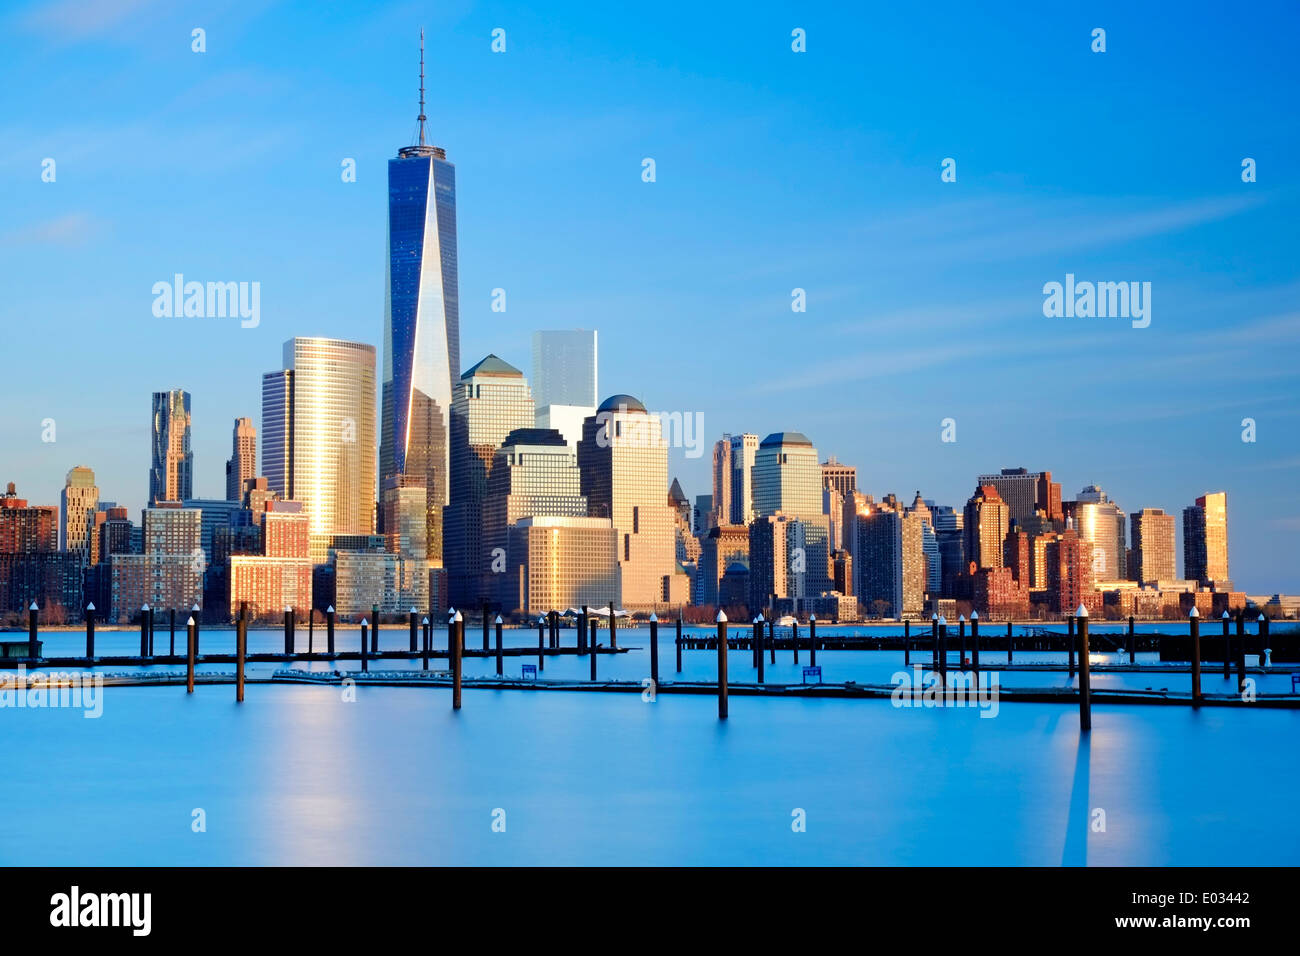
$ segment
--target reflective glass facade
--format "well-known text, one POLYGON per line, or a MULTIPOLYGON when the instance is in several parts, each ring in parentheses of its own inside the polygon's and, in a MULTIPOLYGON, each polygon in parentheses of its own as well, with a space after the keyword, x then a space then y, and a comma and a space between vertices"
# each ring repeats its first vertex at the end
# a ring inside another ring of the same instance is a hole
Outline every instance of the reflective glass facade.
POLYGON ((388 260, 385 315, 380 452, 381 481, 395 475, 424 479, 427 492, 427 558, 435 564, 442 564, 442 507, 448 502, 449 418, 453 387, 460 369, 459 342, 455 169, 438 147, 420 146, 402 150, 400 157, 389 161, 388 260))

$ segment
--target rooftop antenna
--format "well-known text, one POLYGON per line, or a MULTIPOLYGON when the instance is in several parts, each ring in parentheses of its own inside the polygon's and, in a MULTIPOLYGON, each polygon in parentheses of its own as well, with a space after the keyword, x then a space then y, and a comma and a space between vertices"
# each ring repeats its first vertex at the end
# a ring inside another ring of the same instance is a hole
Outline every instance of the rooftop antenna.
POLYGON ((419 146, 426 146, 425 123, 427 119, 425 112, 424 63, 424 35, 422 27, 420 33, 420 112, 418 117, 419 125, 419 146))

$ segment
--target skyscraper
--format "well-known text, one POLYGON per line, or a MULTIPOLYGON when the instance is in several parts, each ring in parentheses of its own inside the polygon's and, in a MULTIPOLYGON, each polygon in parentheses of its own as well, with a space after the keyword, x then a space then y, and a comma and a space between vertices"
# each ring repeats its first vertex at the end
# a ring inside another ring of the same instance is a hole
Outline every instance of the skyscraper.
POLYGON ((1212 581, 1226 586, 1230 581, 1228 562, 1226 492, 1215 492, 1198 497, 1194 505, 1183 510, 1184 556, 1184 577, 1205 584, 1212 581))
POLYGON ((90 564, 91 550, 90 531, 94 514, 97 509, 99 491, 95 483, 94 470, 84 466, 76 466, 67 473, 64 488, 61 493, 61 503, 59 533, 60 549, 79 554, 83 563, 90 564))
POLYGON ((160 501, 178 501, 192 497, 192 475, 193 459, 190 447, 191 406, 189 393, 179 389, 163 392, 154 392, 152 398, 152 453, 148 500, 151 506, 160 501))
POLYGON ((376 475, 375 448, 375 348, 369 345, 333 339, 297 337, 283 343, 283 370, 263 376, 263 435, 277 438, 263 447, 269 486, 285 498, 302 502, 310 523, 310 556, 315 564, 326 561, 331 536, 343 534, 369 534, 375 530, 376 475))
POLYGON ((450 418, 450 455, 451 497, 444 510, 444 565, 447 569, 449 601, 454 606, 463 606, 496 597, 483 575, 487 571, 483 546, 482 509, 497 450, 510 433, 533 426, 534 416, 532 394, 522 372, 491 353, 460 376, 454 393, 450 418))
POLYGON ((233 501, 242 501, 244 490, 244 482, 256 477, 256 430, 250 418, 236 418, 232 435, 232 456, 226 463, 226 499, 233 501))
POLYGON ((1163 580, 1173 580, 1177 578, 1175 518, 1161 509, 1146 508, 1130 515, 1130 522, 1132 545, 1132 561, 1129 568, 1130 578, 1143 584, 1149 584, 1163 580))
POLYGON ((597 359, 597 332, 593 330, 545 330, 533 332, 532 341, 532 367, 534 396, 538 410, 552 405, 584 407, 593 410, 597 404, 598 384, 597 359))
POLYGON ((807 437, 797 432, 777 432, 764 437, 757 450, 753 467, 753 505, 754 517, 768 516, 780 511, 792 516, 807 518, 822 517, 823 511, 821 467, 816 449, 807 437))
POLYGON ((926 591, 926 560, 923 549, 923 526, 925 521, 919 513, 881 509, 861 517, 857 522, 858 544, 861 566, 857 570, 858 584, 856 593, 864 612, 877 616, 900 618, 921 613, 926 591))
POLYGON ((460 370, 455 166, 447 161, 444 149, 426 143, 424 103, 423 37, 421 33, 419 144, 405 147, 388 164, 388 259, 384 323, 380 464, 381 481, 398 474, 424 480, 426 491, 428 560, 441 567, 443 550, 442 510, 448 500, 449 418, 453 389, 460 370))
POLYGON ((1009 518, 1022 524, 1038 510, 1044 511, 1049 519, 1062 519, 1061 484, 1051 481, 1051 471, 1032 473, 1023 468, 1004 469, 995 475, 982 475, 977 479, 979 486, 990 486, 996 489, 999 496, 1009 509, 1009 518))
POLYGON ((976 564, 978 570, 1002 567, 1004 563, 1004 542, 1008 532, 1011 517, 1009 506, 1002 499, 996 487, 986 484, 979 486, 964 508, 965 562, 976 564))
POLYGON ((734 525, 746 525, 754 518, 753 495, 753 469, 760 438, 755 434, 746 433, 731 436, 731 449, 730 453, 731 473, 730 522, 734 525))
POLYGON ((690 586, 676 564, 673 508, 667 503, 667 446, 661 436, 660 418, 650 415, 639 400, 623 393, 607 398, 586 422, 578 451, 582 493, 587 497, 590 516, 611 518, 616 532, 622 601, 630 608, 649 608, 662 603, 685 603, 690 586))
POLYGON ((714 444, 712 456, 712 496, 713 516, 709 526, 723 525, 731 523, 732 475, 731 452, 731 434, 725 434, 714 444))
POLYGON ((1107 582, 1127 580, 1126 515, 1097 485, 1090 485, 1080 492, 1075 502, 1069 503, 1065 514, 1073 519, 1074 527, 1080 538, 1092 547, 1091 559, 1094 580, 1107 582))

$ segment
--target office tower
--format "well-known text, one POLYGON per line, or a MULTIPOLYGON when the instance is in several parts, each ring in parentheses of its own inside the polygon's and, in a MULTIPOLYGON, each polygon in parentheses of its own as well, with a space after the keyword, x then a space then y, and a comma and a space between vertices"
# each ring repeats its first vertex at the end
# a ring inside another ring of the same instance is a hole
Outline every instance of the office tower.
POLYGON ((0 499, 0 614, 21 614, 24 620, 29 606, 34 600, 42 612, 42 619, 50 623, 76 622, 82 605, 82 568, 85 561, 79 552, 59 551, 59 508, 52 506, 30 506, 27 500, 18 497, 15 486, 11 481, 0 499))
POLYGON ((827 523, 822 515, 806 517, 778 512, 772 515, 759 516, 748 526, 751 610, 783 608, 796 612, 809 610, 814 600, 828 592, 831 586, 827 523))
POLYGON ((939 539, 930 505, 926 500, 922 499, 918 489, 911 507, 907 511, 908 515, 914 514, 921 520, 921 542, 925 563, 925 592, 932 597, 939 597, 942 589, 942 562, 940 552, 939 539))
POLYGON ((522 612, 530 620, 551 610, 564 610, 584 606, 599 607, 624 604, 619 594, 619 568, 617 558, 617 534, 609 519, 593 517, 530 516, 509 524, 507 536, 508 566, 504 580, 507 588, 504 603, 513 610, 522 612))
POLYGON ((666 503, 667 475, 667 447, 660 434, 660 418, 648 414, 643 404, 631 395, 619 394, 607 398, 584 424, 583 438, 577 450, 582 492, 587 498, 590 516, 610 518, 617 533, 618 555, 622 599, 628 608, 651 608, 662 603, 685 603, 689 596, 689 583, 675 561, 673 509, 666 503))
POLYGON ((836 490, 841 496, 846 496, 857 490, 857 471, 856 466, 840 464, 834 455, 821 465, 823 487, 836 490))
POLYGON ((1215 492, 1198 497, 1194 505, 1183 509, 1184 578, 1206 584, 1211 581, 1225 586, 1230 583, 1228 560, 1226 492, 1215 492))
POLYGON ((821 469, 816 449, 807 437, 797 432, 778 432, 765 437, 757 450, 753 467, 753 509, 756 517, 767 516, 780 512, 796 517, 821 519, 823 515, 821 469))
POLYGON ((731 438, 730 434, 724 434, 722 438, 714 444, 712 459, 712 498, 714 513, 713 525, 731 524, 732 506, 732 487, 731 438))
POLYGON ((447 161, 444 149, 425 143, 423 36, 421 42, 419 144, 403 148, 388 164, 388 258, 383 349, 382 418, 379 465, 381 482, 397 474, 423 480, 426 489, 428 562, 441 567, 443 560, 443 507, 449 502, 449 417, 453 391, 460 373, 455 166, 447 161))
POLYGON ((191 435, 191 396, 180 388, 164 392, 155 392, 152 396, 152 457, 149 486, 149 504, 154 505, 161 501, 177 501, 193 497, 192 488, 193 455, 190 449, 191 435))
POLYGON ((284 498, 290 498, 290 477, 292 473, 293 428, 293 369, 283 369, 263 374, 262 381, 261 422, 262 442, 262 463, 261 474, 266 478, 269 489, 284 498))
POLYGON ((703 537, 711 527, 715 525, 713 510, 713 495, 696 495, 693 518, 693 526, 695 533, 698 537, 703 537))
POLYGON ((1034 515, 1036 510, 1043 510, 1049 519, 1062 520, 1061 485, 1052 481, 1050 471, 1032 473, 1023 468, 1001 469, 1000 474, 979 476, 977 485, 993 487, 1009 509, 1009 519, 1021 521, 1034 515))
POLYGON ((295 608, 299 614, 312 608, 312 566, 310 558, 310 520, 299 501, 269 501, 261 523, 260 550, 255 554, 237 554, 229 557, 229 591, 227 607, 236 614, 242 602, 246 602, 253 617, 269 613, 279 615, 285 607, 295 608))
POLYGON ((860 518, 857 523, 859 564, 857 572, 858 581, 855 593, 864 612, 876 617, 900 618, 921 613, 925 598, 926 571, 922 532, 925 520, 918 514, 894 510, 877 510, 860 518))
POLYGON ((0 553, 18 553, 54 551, 58 550, 58 508, 51 506, 29 506, 28 501, 18 497, 14 483, 10 482, 4 495, 0 497, 0 553))
POLYGON ((966 569, 964 522, 964 513, 946 505, 937 505, 927 500, 938 546, 940 569, 940 585, 936 595, 955 598, 957 577, 966 569))
POLYGON ((326 560, 331 536, 341 534, 369 534, 375 530, 376 468, 375 347, 368 345, 327 338, 303 337, 287 340, 283 346, 283 370, 263 376, 263 459, 269 488, 285 499, 300 501, 310 520, 312 561, 319 564, 326 560))
POLYGON ((371 616, 371 607, 377 605, 381 614, 405 615, 413 605, 421 612, 428 605, 420 603, 421 597, 429 598, 429 578, 426 559, 416 561, 402 555, 380 550, 330 549, 330 563, 334 569, 332 602, 341 617, 357 619, 371 616))
POLYGON ((86 564, 91 563, 91 547, 90 534, 98 504, 98 491, 93 470, 84 466, 75 466, 67 474, 61 496, 60 525, 59 531, 60 547, 64 551, 76 552, 86 564))
POLYGON ((234 425, 232 439, 232 456, 226 463, 226 499, 233 501, 242 501, 245 482, 256 477, 256 430, 250 418, 236 418, 234 425))
POLYGON ((1092 613, 1102 606, 1102 593, 1094 588, 1091 547, 1074 529, 1069 528, 1058 535, 1051 535, 1045 543, 1047 574, 1047 590, 1050 610, 1063 615, 1072 615, 1081 603, 1092 613))
POLYGON ((708 530, 701 540, 702 548, 698 566, 700 589, 698 601, 701 605, 721 605, 720 589, 723 576, 731 565, 738 563, 748 566, 750 537, 748 527, 741 525, 718 525, 708 530))
POLYGON ((730 453, 731 482, 729 508, 730 506, 730 523, 734 525, 746 525, 754 518, 753 495, 753 469, 759 443, 757 434, 732 435, 730 453))
POLYGON ((986 484, 978 487, 965 506, 963 523, 965 537, 964 546, 966 564, 974 563, 978 569, 1003 567, 1003 543, 1009 530, 1010 518, 1010 508, 1002 499, 996 487, 986 484))
POLYGON ((534 331, 532 338, 532 362, 534 395, 538 408, 552 405, 596 407, 597 401, 597 333, 593 330, 534 331))
POLYGON ((790 593, 789 526, 795 520, 783 514, 757 517, 748 527, 749 583, 749 610, 751 614, 763 613, 769 616, 774 603, 790 593))
POLYGON ((1127 581, 1127 521, 1125 513, 1096 485, 1089 485, 1080 492, 1075 501, 1063 505, 1066 517, 1073 519, 1073 526, 1080 538, 1091 546, 1094 581, 1127 581))
POLYGON ((114 554, 111 561, 111 619, 121 624, 131 621, 145 603, 156 609, 189 609, 203 597, 203 574, 206 564, 201 546, 201 514, 200 510, 181 508, 179 502, 167 502, 162 505, 144 509, 142 513, 142 545, 140 553, 114 554))
POLYGON ((1130 515, 1132 550, 1132 562, 1129 567, 1129 578, 1143 584, 1153 584, 1158 581, 1171 581, 1177 579, 1176 546, 1176 518, 1158 508, 1146 508, 1130 515))
POLYGON ((494 355, 489 355, 461 375, 453 396, 450 418, 450 499, 444 510, 443 524, 444 532, 443 563, 448 573, 449 600, 453 606, 472 606, 493 597, 484 575, 488 572, 482 534, 482 508, 496 452, 511 431, 533 427, 534 413, 532 394, 522 372, 494 355))

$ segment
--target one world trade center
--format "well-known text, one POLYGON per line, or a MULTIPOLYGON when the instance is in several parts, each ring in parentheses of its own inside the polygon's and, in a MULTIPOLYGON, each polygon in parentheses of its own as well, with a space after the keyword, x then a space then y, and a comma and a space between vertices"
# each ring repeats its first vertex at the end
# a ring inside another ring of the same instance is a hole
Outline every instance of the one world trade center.
POLYGON ((448 499, 448 419, 454 381, 460 369, 459 346, 455 171, 444 150, 425 141, 423 39, 421 33, 419 144, 401 148, 398 157, 388 162, 388 263, 386 289, 380 449, 380 499, 400 488, 425 487, 426 537, 427 558, 432 566, 442 566, 442 510, 448 499))

